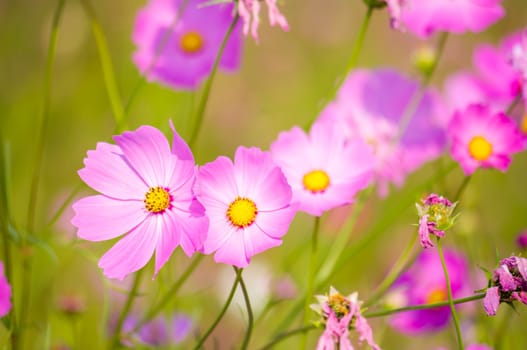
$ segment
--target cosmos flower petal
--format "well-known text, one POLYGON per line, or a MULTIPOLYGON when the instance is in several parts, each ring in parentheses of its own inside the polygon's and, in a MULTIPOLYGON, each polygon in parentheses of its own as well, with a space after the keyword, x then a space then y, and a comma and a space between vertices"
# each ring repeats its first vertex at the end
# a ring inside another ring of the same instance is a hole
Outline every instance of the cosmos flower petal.
POLYGON ((231 232, 225 243, 219 247, 215 254, 214 259, 216 262, 220 262, 232 265, 241 268, 247 267, 250 261, 250 257, 247 257, 243 236, 243 230, 231 232))
POLYGON ((275 238, 281 238, 286 234, 290 224, 296 214, 296 206, 292 205, 284 208, 273 211, 265 212, 259 212, 256 221, 256 225, 269 236, 275 238))
POLYGON ((150 215, 147 219, 120 240, 107 252, 100 258, 99 265, 104 271, 105 276, 121 280, 127 275, 136 271, 144 267, 151 258, 157 245, 160 233, 163 229, 163 218, 159 215, 150 215))
POLYGON ((500 302, 499 289, 498 287, 492 287, 487 289, 486 294, 484 298, 483 303, 484 308, 487 315, 492 316, 496 315, 499 305, 500 302))
POLYGON ((195 188, 196 195, 204 200, 200 200, 204 204, 209 201, 215 201, 229 205, 239 194, 238 190, 232 162, 229 158, 220 156, 213 162, 207 163, 199 168, 198 179, 195 188))
POLYGON ((207 217, 199 212, 191 214, 177 211, 176 210, 168 214, 174 222, 174 225, 177 225, 181 231, 181 239, 180 243, 183 250, 188 257, 192 256, 194 252, 203 250, 203 244, 205 240, 209 222, 207 217))
POLYGON ((155 276, 168 260, 181 241, 181 230, 170 211, 168 211, 166 215, 158 215, 159 219, 160 230, 155 252, 155 270, 154 274, 155 276))
POLYGON ((282 244, 282 240, 278 238, 274 238, 268 235, 263 231, 256 225, 251 225, 244 230, 243 236, 246 252, 248 259, 254 255, 258 254, 272 247, 280 246, 282 244))
POLYGON ((191 150, 187 143, 183 139, 177 132, 175 128, 172 120, 169 120, 170 126, 173 133, 172 149, 172 153, 176 155, 179 159, 184 160, 189 160, 194 162, 194 158, 191 150))
POLYGON ((82 198, 73 205, 75 213, 72 224, 79 228, 77 234, 80 238, 92 241, 101 241, 115 238, 131 230, 147 218, 147 212, 142 201, 137 200, 123 201, 114 199, 99 195, 82 198))

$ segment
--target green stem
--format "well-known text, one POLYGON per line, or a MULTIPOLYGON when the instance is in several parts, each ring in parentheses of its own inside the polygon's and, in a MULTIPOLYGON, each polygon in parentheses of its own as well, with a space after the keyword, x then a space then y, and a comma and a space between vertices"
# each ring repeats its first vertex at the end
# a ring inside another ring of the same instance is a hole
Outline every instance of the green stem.
POLYGON ((464 349, 463 341, 461 333, 459 321, 457 313, 454 305, 451 285, 447 267, 446 265, 444 256, 442 248, 441 239, 437 236, 437 245, 443 270, 444 272, 445 280, 447 287, 448 296, 448 300, 452 315, 456 332, 458 342, 458 346, 460 350, 464 349))
POLYGON ((46 228, 51 228, 56 222, 68 207, 71 202, 84 186, 82 183, 79 183, 71 192, 61 205, 53 215, 50 221, 46 224, 46 228))
POLYGON ((124 306, 120 313, 112 339, 110 343, 110 349, 113 349, 119 347, 120 340, 122 329, 124 322, 130 311, 138 291, 139 286, 141 277, 144 270, 144 268, 140 269, 142 270, 137 271, 135 277, 132 288, 129 292, 124 306))
POLYGON ((196 141, 202 124, 204 113, 206 108, 210 93, 212 85, 222 56, 230 36, 236 25, 239 19, 239 15, 237 13, 233 20, 224 37, 218 52, 215 59, 212 70, 205 84, 203 92, 202 97, 198 106, 195 119, 195 124, 189 141, 189 145, 192 149, 196 141))
POLYGON ((164 296, 159 303, 148 312, 134 328, 134 332, 138 330, 145 324, 157 315, 166 305, 170 300, 176 296, 178 292, 181 287, 191 275, 203 260, 204 256, 200 254, 196 257, 179 278, 164 296))
POLYGON ((243 279, 242 274, 243 269, 241 269, 234 267, 235 273, 239 276, 239 280, 241 288, 245 302, 247 310, 248 318, 248 325, 243 341, 241 348, 242 350, 246 350, 248 348, 253 328, 253 321, 254 319, 251 305, 247 289, 245 283, 243 279))
MULTIPOLYGON (((381 317, 407 311, 430 309, 446 306, 450 305, 450 301, 445 301, 441 302, 427 304, 416 305, 408 306, 394 309, 375 311, 362 313, 364 317, 369 318, 381 317)), ((485 296, 485 292, 480 294, 476 294, 472 296, 463 298, 456 299, 452 300, 452 304, 460 304, 473 301, 483 299, 485 296)))
POLYGON ((376 290, 370 298, 364 303, 363 307, 368 307, 372 305, 378 301, 382 297, 395 281, 414 259, 415 260, 416 255, 411 259, 408 258, 412 252, 418 237, 417 235, 413 235, 413 237, 408 243, 408 244, 401 255, 395 263, 385 278, 379 285, 376 290))
MULTIPOLYGON (((306 289, 304 297, 304 302, 303 325, 306 326, 309 324, 310 316, 310 305, 312 301, 313 297, 314 283, 317 267, 318 238, 320 225, 320 216, 315 217, 313 232, 312 233, 311 250, 307 280, 306 289)), ((304 334, 300 342, 299 349, 305 349, 307 341, 307 334, 304 334)))
POLYGON ((466 176, 458 189, 454 197, 453 197, 455 202, 459 201, 461 198, 461 197, 473 176, 472 175, 470 176, 466 176))
POLYGON ((122 106, 122 102, 117 83, 107 41, 95 11, 90 1, 88 0, 81 0, 84 9, 90 21, 93 34, 96 42, 106 89, 116 124, 116 132, 119 133, 127 128, 126 124, 124 111, 122 106))
POLYGON ((315 329, 317 328, 313 325, 309 325, 311 326, 306 326, 279 334, 270 342, 261 348, 259 349, 262 350, 266 350, 273 349, 275 345, 292 336, 299 334, 305 334, 310 331, 315 329))
POLYGON ((372 15, 374 8, 373 6, 368 6, 366 14, 363 19, 358 35, 355 41, 349 61, 345 72, 345 76, 356 66, 359 56, 363 46, 366 35, 367 30, 369 26, 372 15))
POLYGON ((205 333, 199 340, 197 344, 194 348, 194 350, 201 349, 204 343, 219 323, 223 317, 232 301, 238 285, 240 282, 242 269, 238 269, 236 277, 226 302, 221 310, 219 314, 213 323, 205 333))

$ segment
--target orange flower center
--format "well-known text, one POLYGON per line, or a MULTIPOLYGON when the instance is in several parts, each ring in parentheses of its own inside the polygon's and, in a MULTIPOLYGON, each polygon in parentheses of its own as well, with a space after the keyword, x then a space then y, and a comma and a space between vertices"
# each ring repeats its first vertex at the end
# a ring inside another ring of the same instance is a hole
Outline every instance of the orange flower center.
POLYGON ((348 314, 350 310, 350 304, 349 300, 339 293, 331 295, 330 295, 328 299, 328 304, 335 313, 335 314, 339 320, 340 319, 348 314))
POLYGON ((227 210, 227 217, 232 225, 239 228, 244 228, 251 225, 255 221, 258 211, 256 205, 251 199, 238 197, 230 204, 227 210))
POLYGON ((481 136, 476 136, 471 139, 469 146, 469 152, 472 157, 473 158, 478 161, 485 161, 491 156, 493 149, 492 145, 485 138, 481 136))
POLYGON ((314 193, 320 193, 325 191, 329 187, 330 183, 330 179, 328 175, 325 171, 321 170, 314 170, 304 175, 303 180, 303 184, 305 189, 314 193))
POLYGON ((427 304, 431 304, 441 302, 447 300, 447 294, 444 289, 445 288, 438 288, 434 289, 428 294, 426 298, 426 302, 427 304))
POLYGON ((527 113, 523 116, 520 127, 522 132, 525 134, 527 134, 527 113))
POLYGON ((194 54, 199 52, 202 50, 204 42, 203 37, 199 33, 194 31, 191 31, 186 33, 181 37, 180 42, 180 46, 182 50, 186 53, 190 54, 194 54))
POLYGON ((150 188, 146 194, 144 199, 145 207, 149 212, 154 213, 159 213, 165 211, 169 207, 171 202, 171 198, 169 192, 165 188, 159 187, 154 187, 150 188))

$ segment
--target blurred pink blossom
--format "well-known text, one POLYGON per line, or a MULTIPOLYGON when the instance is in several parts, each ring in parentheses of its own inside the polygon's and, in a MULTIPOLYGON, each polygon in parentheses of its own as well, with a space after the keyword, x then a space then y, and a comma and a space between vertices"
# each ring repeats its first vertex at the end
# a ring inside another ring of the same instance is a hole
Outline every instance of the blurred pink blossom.
MULTIPOLYGON (((258 41, 258 29, 260 21, 259 17, 260 9, 261 9, 260 0, 238 0, 238 12, 244 23, 243 30, 244 35, 248 35, 250 30, 250 32, 255 41, 258 41)), ((265 0, 268 10, 269 21, 271 26, 279 25, 284 31, 289 31, 289 26, 287 20, 279 10, 277 6, 277 0, 265 0)))
POLYGON ((4 266, 2 262, 0 262, 0 317, 4 317, 6 315, 10 312, 12 306, 11 301, 12 294, 11 287, 5 276, 4 271, 4 266))

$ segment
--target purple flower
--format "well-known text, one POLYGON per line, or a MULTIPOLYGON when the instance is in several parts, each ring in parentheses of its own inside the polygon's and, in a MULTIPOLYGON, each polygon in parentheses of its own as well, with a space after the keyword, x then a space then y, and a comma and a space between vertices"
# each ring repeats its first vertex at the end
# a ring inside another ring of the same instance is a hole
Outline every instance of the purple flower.
MULTIPOLYGON (((141 73, 146 75, 149 81, 157 81, 176 89, 196 89, 199 85, 210 73, 224 37, 233 19, 233 4, 227 4, 199 7, 208 0, 188 0, 186 5, 182 5, 183 0, 152 0, 137 15, 133 36, 133 40, 137 47, 133 58, 141 73)), ((229 72, 238 69, 242 48, 241 26, 236 26, 225 48, 218 67, 229 72)))
MULTIPOLYGON (((435 303, 447 300, 447 288, 439 255, 436 250, 424 250, 409 269, 399 277, 388 294, 388 300, 393 300, 394 307, 435 303)), ((399 331, 406 334, 416 334, 440 330, 447 325, 451 315, 451 311, 447 305, 439 308, 403 312, 392 316, 389 321, 390 325, 399 331)), ((453 296, 455 298, 462 297, 470 292, 469 279, 469 273, 466 260, 464 256, 452 250, 444 249, 445 260, 449 273, 453 296)))
POLYGON ((518 247, 522 249, 527 249, 527 231, 523 231, 517 236, 516 241, 518 247))
POLYGON ((499 267, 494 272, 490 282, 490 286, 487 290, 483 303, 484 308, 487 315, 492 316, 496 315, 500 303, 503 302, 511 303, 515 300, 527 305, 527 259, 514 256, 501 260, 499 267))
POLYGON ((11 300, 12 293, 11 288, 8 281, 4 274, 4 266, 2 262, 0 262, 0 317, 3 317, 9 313, 12 307, 11 300))
POLYGON ((317 122, 332 122, 351 141, 361 137, 370 147, 375 157, 374 171, 380 194, 386 196, 390 183, 402 185, 407 175, 417 169, 426 162, 436 158, 440 155, 445 145, 445 126, 447 122, 444 118, 445 112, 439 96, 434 90, 427 89, 415 113, 406 121, 405 113, 409 103, 419 87, 419 83, 409 79, 390 69, 379 69, 374 71, 356 70, 351 73, 340 89, 335 100, 325 108, 317 122))
POLYGON ((433 243, 430 239, 430 235, 434 235, 438 237, 444 237, 445 233, 444 231, 450 228, 454 223, 456 217, 451 217, 457 203, 452 203, 447 199, 436 194, 430 194, 428 197, 422 200, 422 204, 416 204, 416 205, 420 219, 418 232, 420 239, 421 245, 425 248, 433 247, 433 243))
POLYGON ((317 344, 317 350, 354 350, 349 338, 349 330, 353 328, 356 330, 359 336, 359 342, 365 341, 373 350, 380 350, 379 346, 374 342, 371 328, 366 320, 361 313, 361 303, 358 299, 358 293, 354 293, 346 297, 341 294, 331 286, 329 295, 317 295, 316 297, 319 303, 311 305, 312 309, 322 316, 322 324, 326 327, 317 344))

